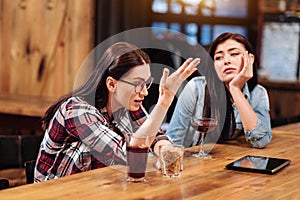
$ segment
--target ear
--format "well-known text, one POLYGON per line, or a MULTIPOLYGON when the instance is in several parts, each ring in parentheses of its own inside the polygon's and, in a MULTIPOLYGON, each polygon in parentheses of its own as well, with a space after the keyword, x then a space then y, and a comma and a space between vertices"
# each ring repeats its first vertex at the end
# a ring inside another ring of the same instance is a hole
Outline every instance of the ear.
POLYGON ((117 85, 117 80, 116 80, 110 76, 108 77, 107 77, 106 81, 106 85, 109 92, 115 92, 117 85))

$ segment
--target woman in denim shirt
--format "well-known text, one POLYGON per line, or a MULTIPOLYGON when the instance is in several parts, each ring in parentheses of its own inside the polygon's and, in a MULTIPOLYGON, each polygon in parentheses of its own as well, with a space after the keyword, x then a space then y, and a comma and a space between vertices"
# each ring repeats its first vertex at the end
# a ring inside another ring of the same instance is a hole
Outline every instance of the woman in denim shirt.
POLYGON ((171 120, 167 130, 167 133, 176 144, 182 144, 186 147, 198 145, 199 135, 195 134, 195 129, 190 126, 191 117, 194 115, 201 117, 213 117, 218 119, 218 126, 213 133, 207 134, 205 140, 210 140, 210 142, 224 142, 227 140, 234 139, 239 135, 243 133, 247 142, 253 147, 258 148, 263 148, 269 143, 272 137, 269 110, 269 101, 267 92, 265 88, 257 84, 257 63, 255 60, 255 53, 252 46, 246 38, 240 34, 224 33, 217 37, 212 43, 208 52, 213 60, 214 67, 210 67, 205 75, 193 78, 186 86, 180 95, 178 100, 171 120))

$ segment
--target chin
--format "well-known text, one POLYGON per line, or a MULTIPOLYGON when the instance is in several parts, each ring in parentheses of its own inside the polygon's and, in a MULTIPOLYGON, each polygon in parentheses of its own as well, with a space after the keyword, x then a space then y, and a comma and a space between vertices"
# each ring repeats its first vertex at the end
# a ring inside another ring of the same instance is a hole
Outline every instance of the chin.
POLYGON ((132 112, 139 110, 140 106, 136 107, 138 106, 129 106, 128 110, 130 111, 134 111, 132 112))
POLYGON ((226 76, 228 77, 223 77, 223 82, 228 83, 233 80, 233 78, 236 76, 226 76))

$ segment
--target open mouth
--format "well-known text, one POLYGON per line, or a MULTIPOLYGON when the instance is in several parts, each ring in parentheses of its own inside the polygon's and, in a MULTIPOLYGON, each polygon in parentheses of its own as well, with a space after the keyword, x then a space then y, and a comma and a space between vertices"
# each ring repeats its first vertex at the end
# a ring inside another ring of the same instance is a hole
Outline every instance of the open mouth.
POLYGON ((143 100, 134 100, 135 103, 142 104, 143 100))

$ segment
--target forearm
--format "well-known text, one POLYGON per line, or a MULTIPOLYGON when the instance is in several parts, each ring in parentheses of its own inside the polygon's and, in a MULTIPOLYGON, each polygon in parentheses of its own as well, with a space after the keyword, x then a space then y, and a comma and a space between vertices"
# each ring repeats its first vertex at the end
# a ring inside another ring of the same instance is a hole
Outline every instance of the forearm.
POLYGON ((151 113, 146 120, 142 125, 136 132, 136 134, 141 135, 154 136, 159 129, 173 100, 176 93, 179 87, 185 79, 191 75, 191 74, 197 70, 196 66, 200 63, 200 59, 194 59, 194 60, 190 58, 185 61, 182 66, 177 69, 173 74, 169 76, 169 70, 165 68, 163 71, 163 75, 160 81, 159 96, 158 101, 151 113))
POLYGON ((167 108, 159 104, 156 104, 154 108, 149 115, 143 108, 142 108, 146 114, 147 117, 143 124, 141 125, 135 133, 135 135, 146 136, 148 136, 150 139, 149 143, 150 143, 151 145, 154 140, 157 133, 158 132, 163 121, 167 112, 167 108))

